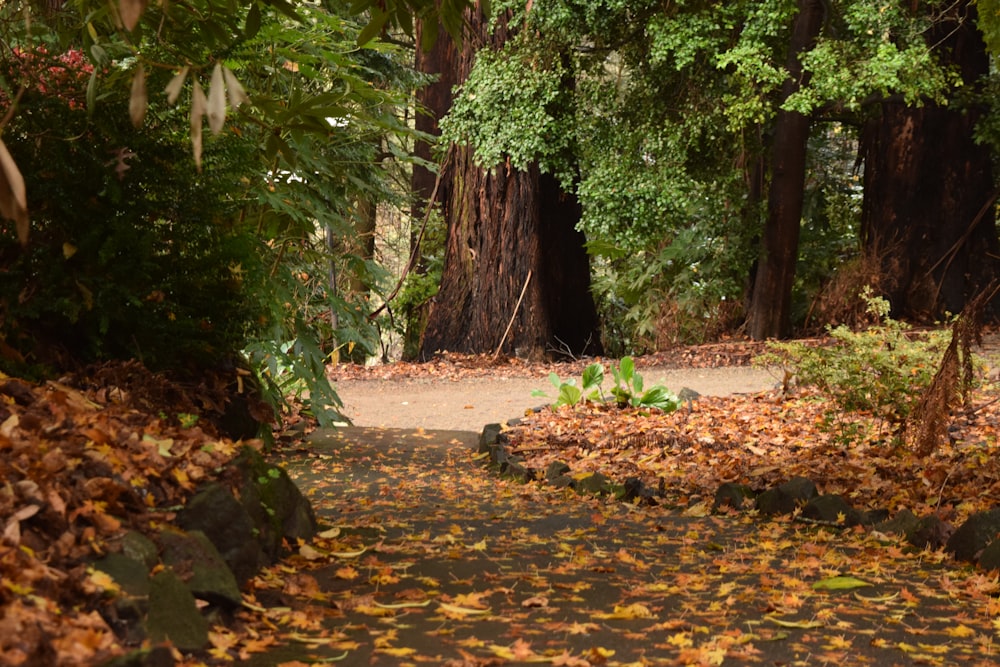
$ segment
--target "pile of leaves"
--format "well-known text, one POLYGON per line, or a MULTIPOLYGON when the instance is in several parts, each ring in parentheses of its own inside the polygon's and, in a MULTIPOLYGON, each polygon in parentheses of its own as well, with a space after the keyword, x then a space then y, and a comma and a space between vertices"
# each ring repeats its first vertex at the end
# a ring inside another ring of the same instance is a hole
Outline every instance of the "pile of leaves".
POLYGON ((779 390, 750 396, 701 397, 673 413, 612 407, 593 403, 536 411, 508 430, 512 454, 523 457, 527 466, 541 471, 556 460, 568 464, 575 476, 597 471, 619 482, 632 476, 663 492, 666 502, 701 509, 710 508, 716 490, 723 482, 736 482, 762 490, 799 475, 812 479, 823 492, 842 495, 860 509, 886 509, 893 513, 905 508, 919 514, 934 514, 954 523, 975 512, 991 508, 1000 494, 1000 404, 994 398, 996 387, 987 384, 975 394, 971 411, 953 416, 948 439, 931 455, 923 458, 891 434, 876 416, 857 414, 831 423, 828 400, 816 392, 803 390, 787 396, 779 390))
POLYGON ((129 529, 149 533, 170 520, 202 480, 212 478, 238 451, 233 441, 219 437, 214 428, 197 414, 225 399, 218 391, 226 382, 208 381, 181 387, 132 362, 96 368, 74 378, 35 384, 0 375, 0 582, 0 664, 96 664, 122 651, 113 632, 98 611, 104 590, 87 563, 112 549, 129 529))

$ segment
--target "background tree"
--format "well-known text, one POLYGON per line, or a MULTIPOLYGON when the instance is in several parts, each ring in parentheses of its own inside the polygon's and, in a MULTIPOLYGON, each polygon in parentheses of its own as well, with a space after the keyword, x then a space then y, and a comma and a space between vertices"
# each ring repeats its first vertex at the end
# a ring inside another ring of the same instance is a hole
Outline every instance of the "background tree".
MULTIPOLYGON (((580 211, 574 196, 552 175, 533 162, 506 155, 499 162, 483 163, 469 147, 457 146, 443 166, 443 215, 448 230, 441 286, 431 308, 421 347, 424 357, 440 350, 479 352, 498 350, 537 358, 556 349, 569 354, 592 353, 601 349, 597 333, 597 317, 589 287, 589 267, 582 234, 576 230, 580 211)), ((502 50, 516 32, 509 12, 502 12, 492 25, 473 11, 467 15, 469 31, 462 50, 454 60, 454 72, 443 77, 466 84, 475 62, 502 50)), ((543 81, 523 81, 517 89, 491 92, 513 96, 563 96, 564 81, 550 79, 543 81)), ((508 125, 505 132, 521 132, 536 121, 509 114, 492 122, 508 125)), ((545 132, 533 126, 528 132, 545 132)))

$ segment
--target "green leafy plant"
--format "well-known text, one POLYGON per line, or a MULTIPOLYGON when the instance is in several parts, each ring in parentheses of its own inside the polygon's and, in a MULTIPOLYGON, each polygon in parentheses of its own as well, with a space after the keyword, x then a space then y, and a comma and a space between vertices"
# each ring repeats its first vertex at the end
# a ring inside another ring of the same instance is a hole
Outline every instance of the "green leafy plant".
POLYGON ((768 352, 755 360, 756 364, 781 369, 784 373, 784 382, 814 387, 831 399, 835 407, 830 412, 831 422, 844 422, 843 413, 868 414, 897 429, 903 424, 932 380, 939 361, 947 345, 947 331, 922 333, 913 332, 908 325, 889 317, 889 303, 866 288, 859 296, 866 302, 868 313, 877 319, 878 323, 860 331, 853 331, 844 325, 828 329, 832 344, 818 347, 799 342, 771 343, 768 352))
MULTIPOLYGON (((658 384, 645 389, 642 375, 635 370, 634 358, 624 357, 618 365, 612 364, 611 371, 616 384, 610 391, 615 403, 620 407, 655 408, 668 412, 678 409, 682 401, 666 387, 658 384)), ((604 393, 602 387, 605 377, 605 369, 601 363, 594 363, 587 366, 582 373, 579 386, 575 378, 560 379, 555 372, 549 374, 550 382, 559 393, 551 406, 558 408, 564 405, 574 406, 588 402, 608 403, 608 398, 604 393)), ((538 396, 548 396, 544 391, 537 390, 531 395, 538 396)))
POLYGON ((645 389, 643 376, 635 370, 634 358, 626 356, 622 358, 617 367, 613 363, 611 367, 616 386, 610 391, 620 407, 628 406, 646 408, 655 408, 668 412, 676 411, 681 406, 681 399, 664 386, 658 384, 645 389))

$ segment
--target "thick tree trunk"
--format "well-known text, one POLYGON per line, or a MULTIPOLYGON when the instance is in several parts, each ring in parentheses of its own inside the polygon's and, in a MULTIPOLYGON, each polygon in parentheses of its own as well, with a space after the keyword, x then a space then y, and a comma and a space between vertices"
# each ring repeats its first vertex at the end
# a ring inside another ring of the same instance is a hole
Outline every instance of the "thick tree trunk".
MULTIPOLYGON (((581 211, 574 197, 561 191, 555 179, 533 167, 523 172, 505 164, 488 170, 476 165, 470 148, 457 146, 442 178, 447 193, 442 201, 449 232, 441 287, 429 315, 420 353, 426 357, 443 350, 473 353, 492 352, 502 345, 502 352, 541 357, 551 350, 564 348, 575 354, 599 352, 598 317, 590 291, 589 264, 582 233, 575 230, 581 211)), ((492 34, 477 13, 469 15, 471 31, 456 62, 456 82, 464 81, 472 66, 475 48, 499 48, 508 39, 508 25, 501 19, 492 34)))
MULTIPOLYGON (((748 319, 748 333, 754 339, 785 337, 789 333, 791 296, 797 258, 804 192, 806 156, 811 118, 796 112, 779 111, 776 119, 772 149, 770 185, 768 199, 768 215, 763 232, 760 262, 754 279, 748 319)), ((799 59, 800 55, 812 49, 822 27, 824 12, 824 0, 800 0, 798 13, 792 29, 787 66, 789 77, 782 86, 781 97, 783 101, 800 89, 806 77, 799 59)))
MULTIPOLYGON (((457 63, 457 53, 454 41, 446 36, 445 31, 439 26, 437 39, 429 51, 424 51, 418 46, 415 57, 415 70, 435 76, 435 80, 417 91, 417 111, 414 122, 417 131, 433 136, 439 136, 438 119, 444 116, 451 108, 457 63)), ((422 250, 418 248, 420 224, 423 220, 437 180, 437 173, 418 164, 413 167, 411 182, 414 200, 411 210, 413 220, 418 221, 411 233, 411 251, 417 247, 418 256, 412 271, 418 274, 426 274, 427 267, 422 250)), ((403 359, 413 360, 419 356, 422 333, 426 327, 430 303, 410 305, 402 314, 406 324, 403 343, 403 359)), ((417 141, 414 155, 428 163, 434 163, 433 147, 427 141, 417 141)), ((450 193, 449 183, 443 182, 438 189, 437 202, 446 201, 450 193)), ((416 23, 416 43, 420 45, 424 28, 422 20, 416 23)))
MULTIPOLYGON (((958 313, 969 299, 998 275, 998 246, 994 210, 996 195, 989 149, 974 142, 972 133, 981 114, 976 108, 963 110, 932 105, 913 107, 898 103, 884 103, 879 116, 865 124, 861 148, 865 162, 862 237, 865 250, 880 261, 879 289, 889 299, 895 316, 930 322, 947 313, 958 313)), ((971 3, 961 3, 952 19, 937 23, 928 38, 961 73, 966 91, 980 86, 980 78, 989 72, 989 60, 975 22, 971 3)))

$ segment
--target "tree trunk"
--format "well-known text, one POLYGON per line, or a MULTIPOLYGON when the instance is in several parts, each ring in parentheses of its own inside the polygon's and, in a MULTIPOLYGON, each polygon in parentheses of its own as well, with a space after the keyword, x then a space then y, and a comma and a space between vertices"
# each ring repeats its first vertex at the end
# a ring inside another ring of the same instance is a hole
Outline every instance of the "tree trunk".
MULTIPOLYGON (((864 126, 861 148, 865 163, 862 217, 862 239, 865 251, 880 260, 879 290, 890 300, 894 316, 931 323, 946 313, 959 313, 966 301, 998 275, 998 246, 994 210, 996 196, 989 149, 974 142, 973 132, 982 112, 976 108, 958 109, 930 104, 918 107, 892 102, 881 105, 881 113, 864 126)), ((976 90, 989 70, 989 59, 976 25, 972 3, 962 2, 948 19, 937 22, 928 36, 929 43, 940 43, 941 56, 961 72, 964 90, 976 90)))
MULTIPOLYGON (((440 26, 437 32, 439 37, 428 52, 420 48, 424 27, 422 21, 417 21, 415 40, 417 44, 414 67, 417 71, 435 76, 435 80, 419 89, 416 94, 417 110, 414 122, 417 131, 433 136, 439 136, 438 119, 447 114, 451 107, 455 80, 457 54, 455 44, 440 26)), ((437 176, 435 172, 416 163, 412 169, 411 184, 414 199, 410 216, 416 223, 411 233, 411 252, 416 248, 418 255, 412 271, 417 274, 426 274, 427 266, 422 249, 418 247, 420 227, 433 194, 437 176)), ((402 314, 406 324, 403 343, 403 358, 409 360, 419 357, 421 336, 426 326, 430 303, 409 305, 402 314)), ((415 155, 428 163, 434 163, 433 147, 427 141, 416 141, 415 155)), ((448 183, 442 183, 437 196, 437 202, 445 201, 449 195, 448 183)))
MULTIPOLYGON (((768 216, 764 226, 760 262, 753 280, 753 289, 748 316, 748 334, 755 340, 783 337, 789 333, 791 296, 797 258, 804 192, 806 156, 811 118, 798 113, 780 110, 776 117, 771 160, 771 176, 768 200, 768 216)), ((782 86, 781 99, 786 100, 804 84, 808 75, 803 70, 799 56, 812 49, 823 25, 824 0, 800 0, 798 13, 792 29, 787 66, 789 76, 782 86)))
MULTIPOLYGON (((575 354, 599 352, 598 316, 590 292, 589 259, 585 251, 583 234, 575 229, 581 213, 575 197, 561 191, 554 177, 541 173, 535 165, 523 172, 505 164, 489 170, 475 164, 471 148, 457 146, 442 178, 447 193, 442 201, 448 232, 442 285, 431 309, 420 352, 425 358, 441 350, 476 353, 500 351, 538 358, 557 348, 575 354)), ((485 22, 477 13, 467 14, 472 28, 457 61, 455 81, 464 81, 472 66, 475 48, 500 48, 509 36, 507 22, 501 19, 491 35, 485 22)))

